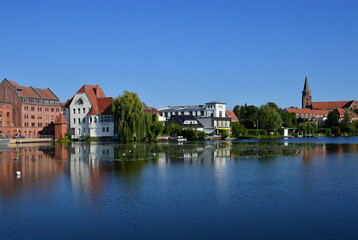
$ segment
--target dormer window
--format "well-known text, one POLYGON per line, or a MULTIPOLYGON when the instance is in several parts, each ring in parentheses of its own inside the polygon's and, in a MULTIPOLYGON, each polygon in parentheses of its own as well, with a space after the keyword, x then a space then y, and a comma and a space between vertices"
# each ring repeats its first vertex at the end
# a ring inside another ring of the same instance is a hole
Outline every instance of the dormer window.
POLYGON ((81 98, 78 99, 76 104, 78 104, 79 105, 84 103, 83 99, 81 98))

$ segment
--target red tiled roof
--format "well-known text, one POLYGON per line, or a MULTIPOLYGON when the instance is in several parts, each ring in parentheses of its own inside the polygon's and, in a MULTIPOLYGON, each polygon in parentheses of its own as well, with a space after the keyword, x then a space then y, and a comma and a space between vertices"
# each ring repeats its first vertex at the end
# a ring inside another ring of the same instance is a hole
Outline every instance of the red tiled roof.
POLYGON ((339 108, 343 108, 347 105, 353 101, 335 101, 333 102, 312 102, 312 107, 313 109, 326 110, 333 110, 339 108))
POLYGON ((356 114, 352 111, 348 109, 340 108, 336 108, 338 109, 333 110, 339 114, 339 117, 344 117, 344 116, 346 113, 349 114, 350 117, 356 117, 356 114))
POLYGON ((64 117, 63 114, 59 114, 61 115, 57 116, 55 121, 54 124, 62 124, 66 123, 67 125, 67 122, 64 117))
POLYGON ((92 105, 91 111, 87 114, 90 115, 108 114, 112 114, 112 108, 113 98, 111 97, 107 97, 105 98, 97 98, 97 103, 98 103, 96 107, 95 107, 92 105))
POLYGON ((16 91, 19 97, 39 98, 53 100, 59 100, 57 96, 49 89, 45 89, 23 86, 18 85, 15 81, 7 80, 10 84, 16 88, 16 91))
POLYGON ((238 120, 238 119, 234 112, 231 110, 226 110, 226 114, 228 118, 229 117, 233 120, 239 121, 238 120))
MULTIPOLYGON (((79 93, 85 93, 92 105, 92 107, 88 115, 109 114, 113 113, 112 112, 112 106, 113 98, 109 97, 106 97, 103 91, 99 85, 84 85, 76 92, 79 93)), ((65 102, 65 107, 69 107, 74 97, 73 97, 65 102)))
POLYGON ((329 111, 327 110, 313 110, 309 109, 295 108, 286 108, 285 110, 290 113, 301 114, 306 114, 323 115, 328 115, 329 111))

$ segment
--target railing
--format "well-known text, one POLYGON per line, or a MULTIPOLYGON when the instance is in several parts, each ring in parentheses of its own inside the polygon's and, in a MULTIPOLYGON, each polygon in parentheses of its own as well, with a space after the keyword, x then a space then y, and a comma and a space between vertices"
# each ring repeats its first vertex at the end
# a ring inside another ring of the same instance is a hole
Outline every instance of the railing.
POLYGON ((14 139, 37 139, 50 138, 54 138, 54 136, 52 135, 16 135, 11 137, 14 139))

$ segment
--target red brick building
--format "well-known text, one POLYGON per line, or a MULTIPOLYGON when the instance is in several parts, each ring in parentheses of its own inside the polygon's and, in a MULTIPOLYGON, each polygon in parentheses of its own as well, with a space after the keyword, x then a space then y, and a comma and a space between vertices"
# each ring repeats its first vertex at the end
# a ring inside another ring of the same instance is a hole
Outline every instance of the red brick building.
POLYGON ((0 102, 6 102, 12 105, 11 124, 11 128, 10 135, 13 136, 18 134, 29 137, 33 137, 41 135, 54 135, 54 130, 51 124, 61 112, 61 106, 58 98, 49 88, 45 89, 23 86, 18 85, 16 82, 5 79, 0 84, 0 102))
POLYGON ((8 138, 10 135, 12 128, 12 107, 11 103, 4 102, 0 102, 0 138, 8 138))

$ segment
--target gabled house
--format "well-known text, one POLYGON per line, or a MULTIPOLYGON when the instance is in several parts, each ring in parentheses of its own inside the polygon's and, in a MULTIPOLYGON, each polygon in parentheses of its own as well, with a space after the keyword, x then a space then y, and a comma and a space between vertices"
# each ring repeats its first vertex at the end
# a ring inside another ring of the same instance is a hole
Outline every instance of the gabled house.
POLYGON ((167 125, 170 125, 175 124, 180 125, 185 129, 189 128, 193 128, 199 131, 203 131, 203 126, 194 116, 188 115, 179 115, 181 116, 174 115, 167 121, 167 125))
POLYGON ((99 85, 83 85, 72 98, 67 101, 64 107, 65 107, 64 116, 68 123, 69 132, 75 140, 89 136, 93 138, 114 137, 114 118, 112 108, 113 98, 109 97, 106 97, 103 91, 99 85))

